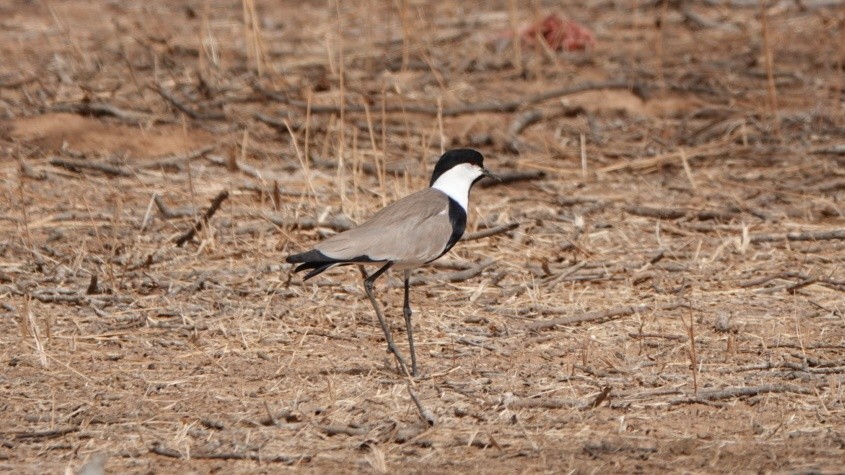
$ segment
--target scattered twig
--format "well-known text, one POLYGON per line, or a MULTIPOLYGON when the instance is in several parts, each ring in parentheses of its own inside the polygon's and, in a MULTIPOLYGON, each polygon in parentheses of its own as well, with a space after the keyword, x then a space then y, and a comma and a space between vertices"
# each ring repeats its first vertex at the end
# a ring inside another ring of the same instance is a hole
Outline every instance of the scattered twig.
POLYGON ((625 212, 639 216, 661 219, 676 219, 685 216, 687 212, 686 210, 669 208, 656 208, 641 206, 630 206, 623 208, 625 212))
POLYGON ((466 345, 485 349, 494 353, 501 354, 510 353, 508 352, 504 352, 498 348, 492 345, 481 342, 475 341, 465 337, 460 337, 455 342, 466 345))
POLYGON ((517 153, 521 152, 522 146, 519 140, 519 135, 523 130, 532 125, 541 121, 554 119, 560 117, 573 117, 585 111, 582 106, 572 107, 566 106, 561 109, 550 111, 535 109, 528 110, 516 116, 511 123, 507 130, 505 146, 512 152, 517 153))
POLYGON ((807 241, 830 240, 845 240, 845 228, 841 229, 837 229, 816 231, 777 233, 760 233, 750 235, 750 243, 774 242, 787 240, 790 241, 807 241))
POLYGON ((202 217, 196 221, 189 231, 188 231, 174 240, 175 244, 180 247, 186 242, 192 239, 202 228, 216 212, 224 201, 228 198, 229 194, 227 190, 221 192, 213 199, 211 204, 202 217))
POLYGON ((587 407, 590 409, 593 409, 599 406, 603 402, 608 399, 612 389, 610 386, 605 386, 597 396, 591 401, 587 407))
POLYGON ((88 222, 101 221, 111 221, 115 219, 113 215, 109 213, 99 212, 90 212, 90 213, 78 211, 70 211, 66 212, 58 213, 50 217, 50 221, 56 222, 69 221, 84 221, 88 222))
MULTIPOLYGON (((310 456, 305 456, 295 457, 280 455, 269 455, 234 452, 225 452, 215 453, 190 451, 190 459, 221 460, 250 460, 265 463, 283 463, 289 465, 304 461, 310 460, 310 456)), ((167 457, 180 459, 185 458, 182 453, 176 450, 168 448, 158 443, 154 443, 150 449, 151 453, 167 457)))
POLYGON ((271 197, 274 209, 279 210, 282 204, 281 195, 281 189, 278 180, 273 180, 273 187, 271 197))
POLYGON ((369 428, 361 427, 356 427, 333 425, 318 425, 317 428, 322 432, 330 436, 338 435, 361 436, 368 434, 371 430, 369 428))
POLYGON ((578 263, 573 265, 568 268, 563 270, 560 274, 551 276, 546 278, 545 284, 551 287, 560 282, 566 279, 570 276, 574 274, 585 267, 589 263, 586 261, 582 261, 578 263))
POLYGON ((0 89, 8 88, 11 89, 19 87, 32 82, 38 81, 39 77, 33 74, 34 75, 30 75, 8 80, 0 81, 0 89))
POLYGON ((153 200, 162 216, 166 219, 182 218, 196 215, 196 210, 192 208, 171 208, 166 205, 160 195, 156 193, 153 197, 153 200))
POLYGON ((603 454, 618 454, 622 453, 635 454, 639 457, 645 458, 645 454, 656 453, 658 450, 657 446, 649 445, 640 446, 626 443, 615 443, 607 440, 603 440, 597 443, 589 442, 584 445, 583 450, 592 457, 597 458, 601 458, 603 454))
POLYGON ((808 277, 802 274, 786 272, 780 272, 773 274, 753 279, 739 282, 737 284, 738 286, 743 288, 754 287, 762 285, 776 279, 784 279, 793 277, 802 278, 808 277))
POLYGON ((830 147, 814 149, 811 153, 816 154, 845 155, 845 144, 835 145, 830 147))
POLYGON ((269 426, 278 426, 278 421, 276 417, 270 407, 268 402, 265 399, 264 404, 264 408, 267 415, 267 419, 261 422, 262 425, 269 426))
POLYGON ((90 281, 88 286, 86 290, 86 294, 91 295, 100 293, 98 286, 98 281, 97 274, 92 274, 90 277, 90 281))
POLYGON ((51 165, 62 167, 77 172, 84 169, 98 171, 109 175, 120 176, 131 176, 132 174, 131 170, 125 167, 117 166, 105 163, 78 159, 72 159, 54 158, 49 161, 51 165))
POLYGON ((88 296, 80 293, 56 293, 49 291, 36 291, 31 293, 31 297, 39 301, 46 303, 56 303, 69 304, 81 306, 86 306, 93 303, 100 302, 107 302, 126 303, 130 302, 134 299, 126 295, 106 295, 100 294, 95 297, 88 296))
POLYGON ((217 155, 207 155, 205 159, 216 165, 236 170, 259 180, 266 181, 283 181, 288 178, 284 176, 271 171, 262 171, 257 168, 237 160, 230 160, 217 155))
POLYGON ((145 169, 168 168, 183 169, 192 159, 200 157, 212 151, 216 148, 216 145, 210 145, 182 154, 175 154, 150 161, 146 161, 140 166, 145 169))
POLYGON ((426 424, 420 424, 418 423, 395 431, 395 436, 394 434, 393 440, 397 443, 403 444, 413 440, 428 430, 429 426, 426 424))
POLYGON ((784 362, 783 366, 794 370, 806 373, 815 374, 836 374, 845 373, 845 367, 825 368, 815 368, 804 365, 798 363, 790 362, 784 362))
POLYGON ((693 217, 701 221, 714 220, 720 220, 727 221, 735 217, 737 213, 732 210, 701 210, 699 211, 680 208, 660 208, 644 206, 628 206, 623 208, 625 212, 634 215, 659 219, 677 219, 683 217, 693 217))
POLYGON ((845 344, 817 343, 798 343, 778 341, 772 342, 765 342, 765 348, 790 348, 803 350, 810 349, 845 349, 845 344))
POLYGON ((331 217, 321 221, 316 219, 308 218, 300 218, 294 221, 287 219, 280 214, 272 213, 261 213, 260 217, 279 227, 292 227, 298 229, 305 230, 319 228, 327 228, 338 232, 347 230, 355 226, 354 222, 344 215, 339 215, 331 217))
POLYGON ((526 128, 548 117, 548 114, 541 110, 535 109, 534 109, 523 112, 515 117, 508 128, 507 133, 510 141, 516 140, 517 136, 526 128))
POLYGON ((41 431, 30 431, 12 432, 7 434, 18 440, 27 439, 46 439, 58 437, 71 433, 79 431, 81 428, 78 426, 73 427, 59 428, 41 431))
POLYGON ((769 393, 782 393, 815 394, 813 388, 802 387, 791 385, 761 385, 763 386, 729 388, 718 390, 703 390, 698 392, 697 396, 687 396, 670 399, 667 404, 673 405, 704 402, 741 397, 754 396, 769 393))
POLYGON ((465 437, 455 437, 454 440, 446 445, 448 447, 472 447, 480 449, 485 449, 493 447, 495 445, 491 442, 485 442, 479 438, 477 433, 469 438, 465 437))
POLYGON ((769 102, 771 126, 776 137, 781 137, 780 124, 780 120, 778 116, 778 98, 774 76, 774 62, 771 44, 771 37, 770 28, 768 20, 768 10, 764 1, 760 1, 761 30, 763 43, 763 57, 767 80, 767 89, 769 102))
POLYGON ((486 268, 496 262, 495 259, 490 258, 482 261, 472 267, 461 271, 448 274, 442 274, 440 273, 428 276, 415 276, 410 279, 410 284, 415 285, 425 283, 446 281, 452 283, 461 282, 472 278, 478 275, 486 268))
POLYGON ((657 389, 641 391, 635 390, 627 390, 611 391, 610 396, 616 401, 622 398, 627 402, 642 400, 647 400, 657 396, 676 395, 683 394, 683 391, 677 388, 661 388, 657 389))
POLYGON ((578 364, 574 364, 573 368, 584 372, 585 373, 597 378, 607 378, 611 376, 611 373, 605 370, 599 369, 584 365, 578 364))
MULTIPOLYGON (((688 309, 689 319, 688 332, 690 367, 692 374, 694 396, 697 397, 698 393, 698 372, 699 368, 694 326, 695 322, 692 311, 692 305, 688 305, 688 309)), ((683 317, 680 318, 683 322, 683 317)))
MULTIPOLYGON (((437 116, 439 114, 444 117, 488 112, 493 113, 510 113, 526 106, 565 96, 572 95, 593 90, 608 89, 630 89, 638 92, 642 87, 626 81, 608 81, 604 82, 589 82, 577 85, 558 88, 510 101, 478 103, 439 109, 435 106, 407 105, 385 105, 381 111, 385 113, 404 112, 437 116)), ((255 83, 253 86, 257 92, 273 100, 302 109, 310 107, 311 113, 316 114, 338 114, 341 109, 340 105, 319 105, 309 104, 305 101, 293 100, 274 92, 265 90, 255 83)), ((365 107, 355 104, 347 104, 342 107, 345 112, 362 113, 366 112, 365 107)))
POLYGON ((415 404, 422 419, 431 426, 435 425, 437 420, 435 415, 429 410, 423 406, 416 392, 409 383, 407 386, 408 393, 415 404))
POLYGON ((57 112, 69 112, 82 115, 98 117, 105 116, 112 116, 122 121, 135 124, 149 122, 153 117, 147 113, 123 109, 108 103, 98 102, 83 102, 74 104, 60 104, 53 106, 50 110, 57 112))
POLYGON ((515 229, 520 226, 518 222, 512 222, 485 229, 472 233, 464 235, 461 240, 466 241, 476 240, 492 236, 510 231, 515 229))
POLYGON ((824 360, 816 358, 801 353, 793 352, 791 354, 793 357, 803 361, 809 366, 814 367, 837 367, 845 365, 845 360, 834 361, 824 360))
POLYGON ((208 273, 201 273, 197 278, 192 284, 186 287, 177 289, 172 293, 177 293, 182 292, 186 293, 191 294, 195 293, 204 289, 206 282, 210 279, 208 273))
POLYGON ((203 426, 210 429, 219 430, 224 430, 225 428, 224 423, 218 420, 209 418, 204 418, 199 421, 203 426))
MULTIPOLYGON (((316 157, 312 152, 310 159, 312 165, 319 168, 332 169, 337 169, 338 163, 336 160, 327 160, 316 157)), ((407 166, 395 165, 390 166, 385 166, 384 173, 388 175, 392 175, 401 176, 408 172, 409 168, 407 166)), ((360 171, 368 175, 378 177, 380 176, 379 168, 370 163, 362 163, 360 166, 360 171)))
POLYGON ((809 277, 794 284, 787 286, 785 290, 791 294, 795 294, 798 290, 802 288, 813 284, 819 282, 820 279, 815 277, 809 277))
POLYGON ((483 179, 479 184, 483 187, 491 187, 522 181, 527 181, 531 180, 542 179, 546 177, 546 172, 539 170, 531 170, 527 171, 515 171, 498 174, 499 180, 487 178, 483 179))
POLYGON ((177 109, 191 118, 195 120, 226 120, 226 114, 219 112, 198 112, 177 99, 168 91, 159 85, 152 87, 152 90, 156 92, 169 103, 177 109))
POLYGON ((35 299, 45 303, 67 303, 77 305, 87 305, 89 302, 89 298, 83 295, 75 294, 55 294, 43 292, 34 292, 30 295, 35 299))
POLYGON ((154 443, 150 449, 151 452, 158 455, 174 458, 182 458, 182 454, 179 451, 165 447, 158 443, 154 443))
POLYGON ((726 31, 738 31, 738 28, 732 24, 720 22, 704 16, 695 12, 688 5, 681 4, 680 11, 686 21, 695 27, 701 29, 720 29, 726 31))
POLYGON ((529 330, 542 330, 560 326, 592 322, 615 318, 643 312, 650 309, 657 310, 673 310, 679 308, 689 306, 684 303, 673 303, 656 306, 647 304, 632 305, 612 308, 611 309, 587 312, 574 316, 530 323, 526 328, 529 330))
POLYGON ((22 176, 28 178, 36 180, 44 180, 48 178, 48 176, 45 170, 41 169, 36 170, 31 166, 21 159, 19 165, 20 165, 19 169, 22 176))
MULTIPOLYGON (((642 158, 630 161, 622 161, 608 165, 596 170, 599 173, 607 173, 631 170, 648 171, 655 171, 666 164, 676 162, 680 155, 679 151, 672 152, 652 157, 642 158)), ((724 155, 724 147, 721 142, 714 142, 705 144, 693 150, 684 151, 687 153, 687 160, 698 159, 714 156, 720 157, 724 155)))
POLYGON ((688 336, 680 335, 665 334, 655 333, 641 333, 629 332, 628 336, 632 338, 642 339, 647 338, 653 338, 664 339, 672 341, 686 342, 688 340, 688 336))
MULTIPOLYGON (((272 117, 259 112, 257 112, 252 116, 257 120, 266 124, 282 132, 287 135, 288 133, 288 124, 287 126, 282 118, 272 117)), ((302 127, 298 124, 290 124, 291 129, 298 129, 302 127)), ((289 117, 290 117, 290 114, 285 114, 289 117)))
POLYGON ((579 400, 575 400, 556 398, 525 398, 507 402, 506 406, 511 409, 528 409, 535 408, 550 409, 573 408, 583 407, 583 403, 579 400))

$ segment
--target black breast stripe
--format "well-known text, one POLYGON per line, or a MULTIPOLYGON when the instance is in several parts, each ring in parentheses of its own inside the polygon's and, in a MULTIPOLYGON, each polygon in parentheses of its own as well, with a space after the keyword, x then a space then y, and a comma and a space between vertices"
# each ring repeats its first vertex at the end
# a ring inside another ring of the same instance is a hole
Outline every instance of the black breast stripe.
POLYGON ((431 262, 439 258, 447 252, 459 241, 466 229, 467 217, 467 213, 459 203, 450 197, 449 198, 449 202, 448 213, 452 230, 450 237, 442 253, 435 258, 427 262, 431 262))

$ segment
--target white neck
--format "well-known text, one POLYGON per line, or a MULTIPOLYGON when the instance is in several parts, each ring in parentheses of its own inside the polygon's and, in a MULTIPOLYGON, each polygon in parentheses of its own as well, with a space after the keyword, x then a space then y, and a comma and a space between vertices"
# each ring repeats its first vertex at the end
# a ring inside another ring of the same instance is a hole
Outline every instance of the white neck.
POLYGON ((436 180, 432 187, 441 191, 453 199, 466 211, 468 210, 469 191, 475 179, 482 174, 480 167, 470 164, 464 163, 455 166, 444 173, 436 180))

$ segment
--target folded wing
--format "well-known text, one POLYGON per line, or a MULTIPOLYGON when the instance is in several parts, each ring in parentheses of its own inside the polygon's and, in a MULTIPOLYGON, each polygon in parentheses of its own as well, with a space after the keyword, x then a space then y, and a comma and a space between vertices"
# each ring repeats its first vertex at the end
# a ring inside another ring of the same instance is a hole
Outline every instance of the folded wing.
POLYGON ((439 190, 428 188, 407 196, 385 207, 364 223, 356 227, 330 237, 316 245, 312 251, 287 257, 288 262, 301 264, 295 271, 313 269, 305 278, 310 278, 335 265, 392 261, 399 267, 416 267, 437 258, 444 252, 452 239, 453 227, 449 213, 449 197, 439 190))

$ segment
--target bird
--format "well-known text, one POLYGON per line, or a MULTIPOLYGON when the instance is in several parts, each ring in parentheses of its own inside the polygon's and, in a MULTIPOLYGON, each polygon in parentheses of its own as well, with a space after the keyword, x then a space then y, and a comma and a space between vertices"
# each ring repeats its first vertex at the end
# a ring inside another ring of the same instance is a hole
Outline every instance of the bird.
POLYGON ((360 225, 331 236, 304 252, 287 256, 286 263, 298 264, 293 273, 308 270, 302 279, 305 281, 333 267, 347 265, 374 265, 379 267, 368 276, 362 267, 365 290, 385 335, 389 353, 393 354, 402 373, 408 374, 408 365, 396 346, 380 306, 374 297, 375 280, 391 269, 404 272, 404 296, 403 311, 411 359, 411 377, 418 376, 411 317, 410 296, 410 276, 412 270, 430 263, 444 255, 461 239, 467 224, 469 197, 472 186, 484 177, 501 180, 483 166, 483 154, 473 149, 454 149, 445 152, 437 161, 430 179, 429 187, 406 196, 386 206, 360 225))

